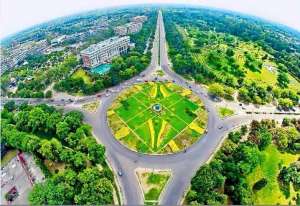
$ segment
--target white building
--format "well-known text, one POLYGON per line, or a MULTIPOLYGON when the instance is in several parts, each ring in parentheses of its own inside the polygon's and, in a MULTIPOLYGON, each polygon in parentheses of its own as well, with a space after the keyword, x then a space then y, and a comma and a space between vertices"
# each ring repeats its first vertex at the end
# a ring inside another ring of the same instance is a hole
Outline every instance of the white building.
POLYGON ((61 43, 65 40, 66 40, 67 36, 66 35, 62 35, 60 36, 59 36, 51 40, 51 45, 53 46, 57 45, 61 43))
POLYGON ((139 32, 142 28, 142 23, 139 23, 132 22, 128 23, 122 26, 115 27, 114 30, 117 35, 122 36, 135 33, 139 32))
POLYGON ((101 42, 94 44, 87 48, 81 51, 80 54, 83 61, 84 66, 90 68, 95 67, 102 64, 110 62, 114 57, 119 56, 122 54, 127 53, 128 50, 130 46, 130 38, 129 36, 125 36, 123 37, 113 37, 101 42))
POLYGON ((143 22, 147 21, 148 17, 147 19, 147 16, 136 16, 132 18, 132 22, 141 23, 145 23, 143 22))

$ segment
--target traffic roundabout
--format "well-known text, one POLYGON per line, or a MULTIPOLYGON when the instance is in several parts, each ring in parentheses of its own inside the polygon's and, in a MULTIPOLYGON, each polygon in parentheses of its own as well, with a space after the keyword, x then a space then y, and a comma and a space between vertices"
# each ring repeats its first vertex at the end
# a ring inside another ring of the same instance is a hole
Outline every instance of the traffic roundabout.
POLYGON ((184 150, 193 144, 201 138, 205 132, 207 124, 207 113, 203 104, 199 97, 193 94, 191 90, 182 87, 171 82, 147 82, 134 85, 120 93, 112 103, 107 111, 107 118, 109 126, 115 139, 128 148, 139 153, 150 154, 171 154, 184 150))

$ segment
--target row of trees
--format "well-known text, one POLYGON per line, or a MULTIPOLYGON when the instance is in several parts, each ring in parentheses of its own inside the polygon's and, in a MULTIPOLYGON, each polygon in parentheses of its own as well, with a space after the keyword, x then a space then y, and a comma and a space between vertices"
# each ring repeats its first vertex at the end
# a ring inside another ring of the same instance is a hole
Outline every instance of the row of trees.
POLYGON ((105 162, 105 148, 101 145, 97 143, 91 132, 91 126, 82 123, 83 116, 80 112, 74 111, 63 114, 52 107, 43 104, 35 106, 31 106, 24 104, 17 106, 13 102, 9 102, 5 105, 1 115, 2 120, 1 128, 2 140, 10 147, 18 149, 22 151, 31 153, 41 160, 42 166, 45 159, 58 163, 64 163, 68 170, 49 177, 45 183, 37 184, 34 188, 30 196, 30 200, 32 204, 97 204, 112 204, 112 192, 113 178, 111 172, 105 162), (91 175, 90 179, 94 177, 95 183, 93 185, 91 180, 87 181, 80 178, 81 174, 91 175), (99 171, 97 164, 102 164, 103 170, 99 171))
POLYGON ((154 38, 155 30, 156 28, 157 14, 156 10, 152 10, 154 11, 150 11, 148 15, 147 14, 148 20, 145 22, 144 23, 142 29, 137 33, 131 35, 130 37, 132 42, 135 43, 135 50, 139 52, 139 53, 143 53, 146 47, 146 44, 148 40, 149 37, 149 49, 151 48, 151 44, 154 38))
MULTIPOLYGON (((274 142, 280 149, 289 152, 293 149, 293 152, 300 152, 293 147, 294 144, 299 144, 300 140, 300 130, 297 131, 294 126, 299 121, 295 120, 286 120, 283 121, 283 128, 278 128, 274 120, 253 121, 251 124, 249 133, 247 127, 243 127, 238 131, 229 133, 228 138, 224 143, 211 162, 201 167, 191 181, 191 189, 187 194, 186 199, 189 204, 227 204, 229 199, 232 204, 253 204, 253 193, 263 188, 268 184, 267 179, 263 178, 254 184, 252 188, 250 187, 246 178, 263 160, 264 157, 261 151, 265 150, 268 146, 274 142), (241 141, 246 134, 247 136, 246 140, 241 141)), ((299 170, 291 169, 291 172, 287 172, 284 167, 280 178, 287 182, 296 182, 297 186, 299 186, 299 170), (296 176, 291 176, 291 174, 296 174, 296 176)))

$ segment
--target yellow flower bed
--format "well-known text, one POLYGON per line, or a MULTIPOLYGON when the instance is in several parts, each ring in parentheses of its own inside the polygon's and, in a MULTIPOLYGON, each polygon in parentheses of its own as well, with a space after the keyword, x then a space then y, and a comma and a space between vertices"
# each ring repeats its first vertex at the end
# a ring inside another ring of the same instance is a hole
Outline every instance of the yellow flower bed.
POLYGON ((184 89, 181 94, 183 95, 181 96, 187 96, 191 94, 192 93, 191 90, 188 89, 184 89))
POLYGON ((169 88, 171 87, 173 83, 169 82, 165 85, 169 88))
POLYGON ((153 85, 155 86, 152 86, 150 93, 150 96, 153 98, 155 98, 157 94, 157 84, 153 85))
POLYGON ((109 110, 107 113, 108 116, 110 116, 114 114, 115 114, 114 110, 109 110))
POLYGON ((115 137, 118 139, 122 138, 126 136, 130 133, 130 131, 128 127, 124 127, 122 128, 116 132, 115 137))
POLYGON ((174 141, 175 140, 171 140, 168 144, 171 148, 172 152, 175 152, 179 150, 178 146, 177 145, 174 141))
POLYGON ((139 85, 135 85, 135 88, 139 91, 141 91, 143 88, 139 85))
POLYGON ((160 85, 160 92, 162 93, 163 97, 168 97, 169 95, 169 93, 164 86, 165 85, 160 85))
POLYGON ((159 146, 161 142, 161 137, 166 127, 167 123, 164 119, 162 122, 162 124, 158 135, 157 142, 157 146, 159 146))
POLYGON ((202 134, 204 131, 204 129, 200 127, 194 122, 192 122, 189 126, 189 128, 195 131, 200 134, 202 134))
POLYGON ((154 145, 154 142, 155 132, 153 124, 152 119, 149 119, 148 121, 148 125, 150 132, 151 142, 151 146, 153 149, 154 145))

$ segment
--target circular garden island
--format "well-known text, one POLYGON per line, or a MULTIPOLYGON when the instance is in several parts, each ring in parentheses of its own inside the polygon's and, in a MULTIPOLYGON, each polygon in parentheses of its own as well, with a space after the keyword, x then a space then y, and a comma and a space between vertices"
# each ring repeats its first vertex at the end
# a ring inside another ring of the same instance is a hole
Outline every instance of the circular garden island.
POLYGON ((202 134, 205 132, 207 121, 207 114, 204 106, 200 99, 189 90, 172 83, 150 82, 141 84, 135 85, 124 91, 120 94, 107 111, 108 121, 113 133, 114 137, 130 149, 138 152, 150 154, 162 154, 175 153, 188 147, 201 138, 202 134))

